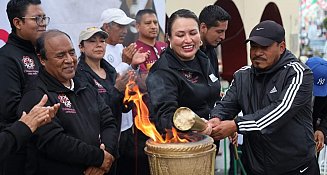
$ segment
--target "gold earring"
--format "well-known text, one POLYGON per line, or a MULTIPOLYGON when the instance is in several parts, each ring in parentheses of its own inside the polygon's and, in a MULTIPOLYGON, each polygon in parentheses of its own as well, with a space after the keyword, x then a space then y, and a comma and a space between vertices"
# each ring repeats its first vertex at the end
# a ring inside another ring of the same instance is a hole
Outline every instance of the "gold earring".
POLYGON ((204 45, 203 44, 202 40, 200 40, 200 46, 204 45))

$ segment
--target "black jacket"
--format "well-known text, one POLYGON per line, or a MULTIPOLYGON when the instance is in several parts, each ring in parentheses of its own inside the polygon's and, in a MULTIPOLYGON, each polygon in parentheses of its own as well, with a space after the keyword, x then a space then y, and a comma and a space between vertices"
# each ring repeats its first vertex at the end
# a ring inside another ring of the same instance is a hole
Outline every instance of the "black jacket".
POLYGON ((231 119, 241 111, 243 112, 243 116, 235 119, 239 132, 244 135, 244 141, 242 148, 245 167, 250 174, 261 174, 270 175, 286 174, 291 171, 296 169, 310 161, 315 157, 315 144, 313 136, 312 117, 311 118, 312 111, 311 106, 312 100, 312 87, 313 77, 311 72, 307 66, 303 64, 290 52, 286 50, 277 63, 271 69, 264 71, 260 71, 251 66, 246 66, 235 72, 233 80, 225 95, 212 112, 212 116, 216 116, 224 120, 231 119))
POLYGON ((35 51, 34 47, 31 42, 19 38, 16 34, 12 33, 9 36, 8 41, 0 50, 0 81, 2 84, 0 87, 0 125, 7 126, 19 119, 16 114, 18 105, 20 100, 21 100, 22 94, 26 84, 31 80, 35 78, 38 73, 40 64, 35 51))
POLYGON ((32 135, 32 133, 30 129, 27 125, 20 121, 16 121, 12 126, 8 127, 1 132, 0 133, 0 148, 1 152, 0 157, 0 163, 4 162, 7 157, 11 154, 17 152, 20 148, 26 144, 32 135))
POLYGON ((115 157, 117 156, 117 142, 118 136, 117 127, 117 123, 108 106, 104 103, 103 99, 96 90, 87 83, 74 79, 75 86, 73 91, 67 88, 45 71, 41 69, 38 78, 28 86, 19 106, 19 111, 29 111, 45 93, 49 98, 47 105, 52 105, 56 103, 60 103, 60 108, 52 122, 39 128, 34 135, 33 142, 36 147, 36 152, 28 147, 28 163, 38 163, 32 159, 36 156, 39 164, 37 174, 82 174, 88 166, 101 166, 103 159, 103 152, 100 148, 100 143, 104 143, 107 151, 115 157))
POLYGON ((214 77, 212 67, 208 58, 202 51, 198 51, 195 56, 202 70, 195 70, 191 69, 175 55, 171 49, 168 47, 158 60, 151 68, 146 81, 151 104, 150 106, 151 110, 151 116, 156 124, 157 128, 161 133, 166 129, 171 129, 173 125, 172 122, 173 115, 177 108, 182 107, 188 107, 201 117, 208 119, 210 111, 213 107, 216 101, 220 99, 220 82, 218 78, 214 77))
POLYGON ((201 48, 200 46, 201 51, 205 53, 208 57, 212 66, 213 66, 214 73, 217 78, 219 78, 219 68, 217 54, 215 49, 217 48, 209 45, 205 46, 207 47, 202 46, 201 48))
POLYGON ((132 107, 127 108, 123 102, 124 95, 125 94, 120 92, 114 87, 116 80, 117 74, 115 68, 108 63, 108 62, 103 59, 101 61, 101 66, 106 72, 106 79, 103 79, 98 76, 86 63, 84 58, 80 58, 77 69, 75 78, 76 78, 82 81, 87 81, 85 82, 89 83, 98 90, 99 94, 103 97, 105 102, 111 109, 113 113, 116 118, 118 125, 118 132, 120 132, 122 116, 122 112, 128 112, 131 108, 132 107))

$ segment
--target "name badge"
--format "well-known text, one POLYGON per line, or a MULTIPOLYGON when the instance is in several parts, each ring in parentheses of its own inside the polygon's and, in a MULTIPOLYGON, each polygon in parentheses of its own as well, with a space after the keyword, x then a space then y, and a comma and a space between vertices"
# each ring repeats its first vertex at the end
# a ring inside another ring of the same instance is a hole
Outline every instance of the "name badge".
POLYGON ((212 82, 216 82, 218 79, 214 74, 210 74, 209 77, 210 78, 212 82))

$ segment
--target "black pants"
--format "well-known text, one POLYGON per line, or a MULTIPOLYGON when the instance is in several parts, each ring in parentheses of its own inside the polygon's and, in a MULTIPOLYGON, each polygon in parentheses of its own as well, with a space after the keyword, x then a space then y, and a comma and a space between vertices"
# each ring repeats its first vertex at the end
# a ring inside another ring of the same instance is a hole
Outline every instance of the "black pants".
POLYGON ((285 174, 290 175, 320 175, 320 172, 318 162, 316 158, 313 159, 305 164, 305 165, 302 166, 296 170, 293 171, 285 174))
POLYGON ((134 130, 131 129, 131 128, 121 133, 121 135, 119 143, 119 152, 120 156, 117 161, 117 175, 149 175, 150 173, 148 160, 147 156, 144 151, 145 143, 148 138, 148 137, 144 135, 141 131, 137 130, 135 126, 134 130))
MULTIPOLYGON (((318 162, 316 158, 313 158, 313 159, 309 161, 295 170, 290 171, 282 174, 278 174, 279 175, 320 175, 320 172, 318 162)), ((249 175, 259 175, 272 174, 270 171, 270 173, 268 172, 261 174, 254 173, 250 171, 251 170, 247 168, 249 167, 245 167, 246 169, 246 173, 249 175)), ((243 159, 243 164, 245 163, 243 159)), ((276 175, 277 175, 277 173, 275 173, 276 175)))

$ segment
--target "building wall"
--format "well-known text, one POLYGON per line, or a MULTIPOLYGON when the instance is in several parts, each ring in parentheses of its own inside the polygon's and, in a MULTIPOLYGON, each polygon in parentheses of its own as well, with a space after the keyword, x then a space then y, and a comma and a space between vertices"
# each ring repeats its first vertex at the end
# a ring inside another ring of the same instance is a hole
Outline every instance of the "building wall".
POLYGON ((241 16, 243 20, 246 34, 248 36, 253 26, 255 26, 260 20, 263 11, 266 5, 270 2, 274 2, 277 6, 279 10, 285 30, 285 34, 286 44, 287 48, 292 51, 295 55, 299 55, 299 30, 300 25, 299 16, 299 0, 276 0, 272 1, 266 0, 251 0, 251 3, 245 3, 245 0, 235 0, 235 5, 239 8, 241 16), (253 4, 257 4, 254 9, 253 4))
POLYGON ((203 7, 214 4, 217 1, 215 0, 166 0, 166 12, 169 17, 174 11, 175 11, 182 8, 188 9, 192 11, 196 14, 199 15, 199 14, 203 7))
MULTIPOLYGON (((279 10, 285 30, 285 36, 287 48, 293 52, 297 57, 299 54, 299 43, 298 39, 299 35, 299 27, 300 23, 299 18, 299 0, 237 0, 233 0, 233 1, 237 7, 242 18, 246 35, 248 37, 251 30, 256 24, 260 22, 261 16, 266 6, 270 1, 276 4, 279 10)), ((168 16, 177 10, 183 8, 190 9, 198 15, 204 6, 213 4, 217 1, 213 0, 166 0, 166 11, 168 16)), ((250 61, 247 62, 250 63, 250 61)))

